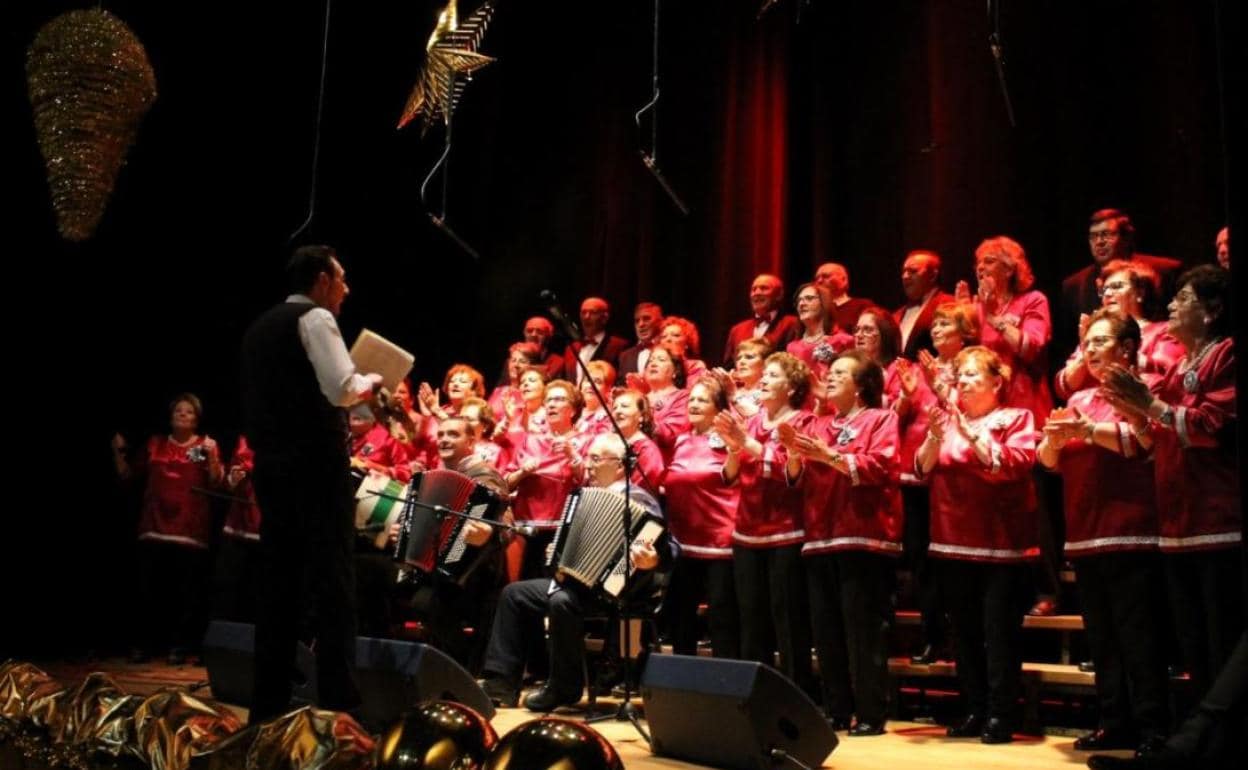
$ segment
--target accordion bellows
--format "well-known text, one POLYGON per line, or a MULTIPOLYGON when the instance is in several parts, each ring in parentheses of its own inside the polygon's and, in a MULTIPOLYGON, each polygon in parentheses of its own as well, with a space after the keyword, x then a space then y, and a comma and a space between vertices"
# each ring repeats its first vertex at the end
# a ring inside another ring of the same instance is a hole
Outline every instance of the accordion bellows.
POLYGON ((155 76, 142 44, 126 24, 112 14, 99 9, 70 11, 53 19, 41 28, 27 51, 26 67, 29 96, 39 145, 46 165, 51 196, 61 236, 73 242, 90 238, 99 223, 138 127, 157 96, 155 76))
MULTIPOLYGON (((589 487, 570 494, 566 502, 562 521, 555 537, 554 552, 549 566, 554 567, 557 580, 572 579, 592 589, 601 591, 612 597, 619 597, 626 587, 626 562, 628 554, 623 542, 623 514, 628 498, 621 493, 606 489, 589 487)), ((655 541, 665 528, 660 521, 641 511, 635 504, 630 522, 629 542, 655 541)))

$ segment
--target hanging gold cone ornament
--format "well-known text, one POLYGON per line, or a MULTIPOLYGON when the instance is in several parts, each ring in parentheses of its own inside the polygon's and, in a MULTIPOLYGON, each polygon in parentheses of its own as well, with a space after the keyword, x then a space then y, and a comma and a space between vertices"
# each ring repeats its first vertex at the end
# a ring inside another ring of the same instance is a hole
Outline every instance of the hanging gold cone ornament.
POLYGON ((142 44, 126 24, 106 10, 72 10, 53 19, 41 28, 28 50, 26 65, 28 89, 38 141, 46 164, 49 186, 61 236, 72 241, 84 241, 94 233, 112 192, 123 161, 136 136, 139 125, 157 96, 155 77, 142 44))
POLYGON ((459 24, 456 0, 451 0, 441 12, 426 47, 426 62, 410 94, 397 127, 401 129, 418 116, 423 117, 422 135, 434 121, 448 122, 472 73, 494 61, 494 58, 477 52, 493 13, 492 3, 488 0, 469 16, 463 24, 459 24))

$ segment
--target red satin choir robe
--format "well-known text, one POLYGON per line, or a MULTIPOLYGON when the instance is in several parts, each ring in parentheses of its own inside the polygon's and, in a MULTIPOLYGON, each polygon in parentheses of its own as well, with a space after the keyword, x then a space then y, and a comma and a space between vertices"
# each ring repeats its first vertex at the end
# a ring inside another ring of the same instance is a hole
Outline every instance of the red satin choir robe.
POLYGON ((666 497, 666 512, 670 531, 681 547, 682 556, 699 559, 731 559, 732 535, 740 499, 740 486, 724 484, 722 472, 728 451, 719 436, 712 431, 705 434, 686 433, 676 438, 672 458, 663 481, 666 497))

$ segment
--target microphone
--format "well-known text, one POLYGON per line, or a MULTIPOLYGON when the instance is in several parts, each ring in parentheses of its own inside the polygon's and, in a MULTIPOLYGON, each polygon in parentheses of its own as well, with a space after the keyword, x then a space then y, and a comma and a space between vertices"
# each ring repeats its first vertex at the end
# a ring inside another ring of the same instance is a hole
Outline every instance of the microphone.
POLYGON ((522 536, 527 538, 535 535, 537 531, 535 527, 528 525, 516 525, 513 530, 516 535, 522 536))
POLYGON ((687 216, 690 210, 664 176, 658 167, 657 162, 653 156, 647 154, 643 151, 641 155, 643 163, 663 189, 681 213, 681 214, 687 216))
POLYGON ((551 315, 561 324, 570 339, 578 341, 582 340, 583 336, 576 322, 567 316, 562 309, 554 292, 548 289, 543 289, 538 295, 546 306, 551 315))

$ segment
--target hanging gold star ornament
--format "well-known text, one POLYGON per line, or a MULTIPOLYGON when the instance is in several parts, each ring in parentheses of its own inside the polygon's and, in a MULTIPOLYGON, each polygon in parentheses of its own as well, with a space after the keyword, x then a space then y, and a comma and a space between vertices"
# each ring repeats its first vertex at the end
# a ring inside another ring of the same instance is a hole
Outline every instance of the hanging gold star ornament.
POLYGON ((493 13, 492 3, 488 0, 459 25, 456 0, 451 0, 439 15, 438 21, 427 43, 425 64, 410 94, 397 127, 401 129, 419 115, 423 118, 422 134, 437 120, 448 123, 463 91, 473 72, 493 62, 494 58, 477 52, 493 13))
POLYGON ((135 138, 139 124, 157 97, 155 76, 142 44, 125 23, 105 10, 74 10, 56 17, 41 28, 27 51, 26 68, 29 94, 38 141, 46 165, 51 197, 62 237, 79 242, 91 237, 104 211, 126 155, 135 138))

